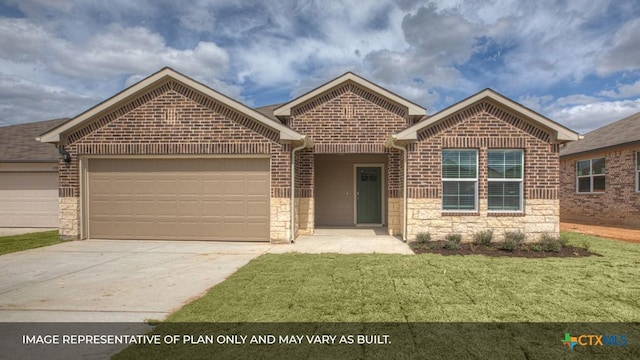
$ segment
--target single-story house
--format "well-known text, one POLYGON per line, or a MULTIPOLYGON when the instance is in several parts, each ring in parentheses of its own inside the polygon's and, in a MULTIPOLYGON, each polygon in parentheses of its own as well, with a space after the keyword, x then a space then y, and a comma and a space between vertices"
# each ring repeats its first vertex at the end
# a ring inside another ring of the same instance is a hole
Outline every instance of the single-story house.
POLYGON ((57 228, 59 207, 58 200, 58 154, 56 149, 50 145, 36 142, 35 137, 67 120, 66 118, 46 121, 9 126, 0 127, 0 227, 16 227, 57 228))
POLYGON ((561 160, 560 203, 562 221, 573 222, 597 222, 605 224, 640 227, 640 112, 597 129, 585 134, 583 139, 566 145, 560 151, 561 160))
POLYGON ((544 233, 557 234, 559 230, 558 178, 560 145, 578 139, 578 134, 488 88, 429 117, 424 108, 350 72, 336 78, 284 104, 253 109, 167 67, 39 137, 39 141, 56 145, 59 149, 60 235, 72 239, 182 239, 289 242, 301 234, 310 234, 319 226, 385 226, 390 234, 413 240, 417 233, 429 231, 435 238, 459 232, 468 240, 477 230, 494 229, 498 238, 505 230, 521 230, 532 238, 544 233))

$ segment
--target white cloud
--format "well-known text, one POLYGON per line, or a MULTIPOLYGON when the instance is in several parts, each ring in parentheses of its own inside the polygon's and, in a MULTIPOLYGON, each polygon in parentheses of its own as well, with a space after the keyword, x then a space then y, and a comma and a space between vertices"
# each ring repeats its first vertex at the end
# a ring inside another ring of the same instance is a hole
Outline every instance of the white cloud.
POLYGON ((574 94, 567 96, 561 97, 555 100, 555 104, 561 106, 586 105, 594 103, 600 102, 600 99, 596 97, 582 94, 574 94))
POLYGON ((615 35, 612 48, 611 50, 601 55, 598 60, 598 66, 597 70, 600 75, 607 75, 619 71, 640 69, 640 35, 640 19, 634 19, 624 24, 624 25, 615 35))
POLYGON ((523 105, 535 111, 540 113, 544 112, 544 108, 550 104, 554 99, 551 95, 538 96, 527 94, 519 97, 518 102, 523 105))
POLYGON ((77 103, 87 108, 104 98, 111 96, 122 88, 121 79, 125 76, 127 86, 166 66, 171 67, 211 86, 231 97, 242 100, 241 87, 222 81, 228 75, 230 59, 227 51, 212 42, 200 41, 192 48, 182 50, 167 46, 163 37, 142 27, 126 27, 116 24, 106 27, 103 32, 91 37, 84 43, 72 42, 58 36, 47 28, 33 23, 28 19, 0 18, 0 62, 5 76, 0 89, 6 95, 0 98, 1 113, 5 121, 12 122, 75 115, 81 109, 77 103), (65 82, 67 88, 53 85, 65 82), (87 98, 93 99, 94 103, 88 102, 87 98), (45 102, 49 108, 42 108, 45 102))
POLYGON ((553 3, 553 5, 545 2, 509 2, 496 2, 494 6, 505 5, 503 9, 497 11, 504 16, 500 19, 509 25, 500 24, 499 31, 492 33, 498 43, 506 45, 509 49, 503 56, 504 68, 498 75, 500 82, 506 84, 509 89, 546 89, 557 83, 579 82, 595 69, 595 59, 609 35, 605 32, 599 33, 585 30, 588 23, 601 14, 604 3, 582 3, 578 6, 573 2, 553 3))
POLYGON ((553 110, 549 115, 549 117, 581 133, 585 133, 638 112, 640 112, 640 99, 634 100, 610 101, 603 101, 586 104, 570 106, 553 110))
POLYGON ((441 97, 429 87, 440 87, 460 90, 471 87, 463 78, 460 71, 453 65, 466 62, 472 54, 474 46, 474 34, 478 27, 464 19, 457 10, 447 10, 440 12, 433 6, 419 8, 415 14, 408 14, 403 17, 401 24, 404 38, 409 47, 395 51, 384 49, 371 51, 363 58, 366 71, 371 74, 374 81, 379 81, 384 85, 410 99, 428 106, 434 103, 441 97))
POLYGON ((40 84, 13 76, 0 73, 0 111, 6 124, 13 124, 64 117, 69 117, 78 114, 99 102, 102 98, 71 92, 62 87, 40 84))
MULTIPOLYGON (((407 48, 401 28, 403 13, 385 1, 369 1, 364 3, 314 2, 304 2, 283 12, 281 7, 269 8, 268 13, 263 19, 267 18, 272 26, 259 32, 247 32, 241 45, 232 47, 229 51, 234 61, 232 65, 238 75, 238 83, 254 83, 259 88, 288 88, 293 98, 347 71, 354 71, 374 81, 382 81, 374 74, 368 72, 365 63, 367 54, 383 49, 402 50, 407 48), (292 12, 299 17, 292 16, 292 12)), ((241 15, 242 22, 252 23, 241 15)))
MULTIPOLYGON (((285 0, 259 1, 195 0, 188 3, 165 0, 114 0, 107 2, 67 0, 7 0, 4 4, 18 8, 27 17, 15 19, 0 16, 0 72, 13 77, 22 90, 28 83, 33 94, 24 94, 24 101, 50 96, 61 101, 54 109, 64 109, 60 96, 63 92, 71 104, 82 103, 87 98, 103 99, 134 83, 165 66, 170 66, 238 100, 257 99, 261 93, 299 95, 347 71, 352 71, 434 111, 488 86, 508 94, 535 110, 585 128, 634 109, 634 104, 607 100, 629 99, 640 95, 640 83, 634 73, 614 88, 596 88, 597 77, 637 72, 640 60, 640 19, 635 15, 640 9, 632 0, 611 0, 576 2, 500 0, 480 1, 458 0, 401 0, 343 1, 285 0), (576 88, 588 76, 592 93, 572 95, 565 88, 576 88)), ((14 122, 20 114, 10 100, 0 98, 0 118, 14 122)), ((608 85, 619 80, 607 78, 608 85)))
POLYGON ((613 98, 627 98, 636 96, 640 96, 640 79, 634 83, 628 84, 618 84, 617 88, 613 90, 604 90, 598 93, 599 95, 608 97, 613 98))
POLYGON ((189 3, 190 6, 186 6, 185 13, 179 16, 181 25, 187 29, 190 29, 200 33, 212 32, 215 28, 216 21, 213 9, 209 8, 206 3, 196 7, 194 3, 189 3))
POLYGON ((446 9, 439 12, 434 5, 427 7, 422 7, 414 14, 409 14, 403 19, 402 26, 406 42, 416 51, 418 61, 423 60, 436 65, 446 65, 466 62, 473 52, 474 38, 479 27, 471 23, 461 15, 457 9, 446 9))
POLYGON ((52 72, 72 78, 95 79, 108 79, 122 74, 147 75, 165 66, 170 66, 188 73, 192 76, 210 80, 224 76, 229 69, 229 55, 225 50, 212 42, 199 42, 194 48, 181 50, 167 46, 163 37, 142 27, 126 27, 116 24, 110 25, 101 33, 88 39, 85 44, 73 43, 61 38, 26 19, 16 19, 0 18, 0 46, 4 50, 0 54, 0 58, 10 61, 37 64, 52 72))
POLYGON ((551 95, 537 96, 527 95, 519 98, 518 101, 522 104, 582 134, 616 121, 635 113, 640 112, 640 99, 632 100, 609 101, 599 98, 582 94, 576 94, 556 99, 551 95))

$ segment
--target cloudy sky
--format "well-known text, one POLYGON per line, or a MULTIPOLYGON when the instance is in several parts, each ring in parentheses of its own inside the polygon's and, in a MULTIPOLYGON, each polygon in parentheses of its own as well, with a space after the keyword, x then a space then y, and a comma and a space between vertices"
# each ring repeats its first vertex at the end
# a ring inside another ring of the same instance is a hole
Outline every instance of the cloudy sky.
POLYGON ((640 110, 640 3, 636 0, 587 1, 451 0, 429 2, 417 0, 346 0, 342 1, 284 0, 185 0, 0 0, 0 124, 14 124, 63 117, 72 117, 167 65, 248 105, 259 106, 287 101, 349 70, 426 107, 431 114, 488 87, 582 133, 640 110))

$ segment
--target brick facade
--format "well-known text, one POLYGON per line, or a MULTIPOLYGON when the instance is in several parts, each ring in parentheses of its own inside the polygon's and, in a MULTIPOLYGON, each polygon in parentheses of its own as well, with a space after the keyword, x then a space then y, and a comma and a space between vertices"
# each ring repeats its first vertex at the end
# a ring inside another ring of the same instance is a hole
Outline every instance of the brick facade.
MULTIPOLYGON (((67 164, 60 160, 60 197, 76 198, 80 197, 79 178, 79 158, 85 156, 140 155, 256 155, 260 156, 269 155, 271 159, 271 182, 272 214, 277 212, 278 225, 272 216, 272 228, 276 227, 278 231, 272 231, 273 241, 284 241, 289 238, 290 222, 284 220, 283 207, 288 209, 290 190, 290 146, 278 143, 279 134, 244 115, 210 99, 176 82, 168 82, 155 87, 127 103, 66 136, 64 148, 71 154, 71 162, 67 164)), ((61 203, 61 223, 76 225, 61 227, 61 235, 67 238, 77 238, 79 234, 80 211, 77 205, 74 211, 69 211, 70 204, 76 204, 76 199, 61 203)))
MULTIPOLYGON (((402 159, 399 150, 387 149, 384 145, 385 140, 391 135, 411 125, 406 110, 391 102, 354 83, 347 82, 293 109, 291 117, 287 119, 287 125, 298 132, 311 137, 314 142, 314 147, 300 152, 296 159, 296 197, 301 198, 313 198, 315 177, 314 170, 314 154, 388 154, 385 164, 385 173, 386 194, 390 197, 400 197, 402 184, 400 168, 402 159)), ((312 233, 312 229, 308 229, 314 216, 313 206, 296 208, 299 227, 306 233, 312 233)))
POLYGON ((640 192, 636 192, 636 152, 640 151, 640 145, 621 146, 609 149, 565 156, 561 157, 560 174, 560 216, 562 221, 573 222, 600 223, 606 225, 618 225, 640 227, 640 192), (605 191, 601 193, 577 193, 576 184, 576 167, 578 161, 599 158, 605 157, 605 191))
POLYGON ((441 239, 448 233, 462 233, 464 240, 470 240, 473 233, 487 229, 493 229, 498 238, 506 231, 520 230, 529 234, 532 241, 540 233, 558 234, 559 230, 557 209, 548 215, 547 209, 541 210, 545 215, 541 215, 536 206, 529 206, 539 199, 552 208, 557 201, 559 162, 558 147, 549 143, 551 135, 489 102, 480 102, 458 112, 434 126, 426 128, 418 134, 418 142, 409 145, 408 170, 408 236, 410 240, 419 232, 427 231, 441 239), (488 149, 524 149, 524 211, 511 213, 491 213, 487 211, 488 184, 487 177, 487 153, 488 149), (449 213, 441 211, 442 179, 441 161, 442 149, 478 149, 478 211, 473 213, 449 213), (528 225, 533 221, 537 226, 528 225))
MULTIPOLYGON (((415 124, 419 112, 410 104, 384 94, 384 90, 352 80, 346 80, 291 107, 290 113, 279 120, 257 120, 216 97, 170 76, 151 84, 134 94, 60 134, 60 145, 71 154, 71 163, 59 162, 61 237, 78 238, 82 229, 80 174, 82 159, 91 156, 237 156, 268 156, 270 160, 270 236, 272 242, 287 242, 292 235, 312 234, 315 227, 318 201, 315 197, 317 163, 331 161, 333 156, 352 155, 352 160, 340 174, 345 174, 358 164, 375 164, 383 168, 382 221, 391 235, 403 235, 403 156, 400 150, 385 147, 385 140, 415 124), (313 148, 299 150, 295 155, 295 202, 291 203, 291 144, 280 139, 280 133, 274 129, 286 132, 292 130, 313 140, 313 148)), ((558 178, 559 172, 558 145, 552 143, 552 134, 533 121, 528 121, 510 108, 485 99, 474 103, 420 130, 417 141, 408 141, 407 236, 411 241, 419 231, 428 231, 440 238, 452 232, 461 232, 468 241, 474 232, 493 228, 498 238, 506 230, 520 230, 528 233, 530 239, 544 233, 558 234, 558 178), (478 209, 477 213, 444 213, 441 209, 441 151, 448 148, 476 148, 479 154, 478 209), (487 211, 487 153, 489 149, 524 149, 524 209, 520 212, 495 214, 487 211)), ((352 202, 355 179, 353 175, 340 183, 352 202)), ((323 171, 329 185, 334 172, 323 171)))

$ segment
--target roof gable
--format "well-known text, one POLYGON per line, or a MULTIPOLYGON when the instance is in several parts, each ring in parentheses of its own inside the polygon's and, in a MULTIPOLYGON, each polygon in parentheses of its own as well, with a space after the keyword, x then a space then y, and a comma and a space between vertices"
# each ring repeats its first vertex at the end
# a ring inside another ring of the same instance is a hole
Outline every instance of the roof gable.
POLYGON ((447 108, 425 119, 392 136, 398 141, 412 142, 418 140, 418 133, 430 127, 438 124, 449 117, 473 105, 483 101, 487 101, 496 104, 521 117, 526 121, 535 126, 543 129, 549 132, 552 136, 551 142, 556 143, 561 143, 578 140, 579 135, 571 130, 527 108, 516 102, 509 99, 490 89, 486 89, 447 108))
POLYGON ((295 107, 305 103, 347 82, 353 82, 370 91, 394 103, 407 108, 407 114, 411 117, 420 117, 426 115, 426 110, 422 107, 387 90, 351 72, 347 72, 341 76, 330 81, 318 87, 279 107, 274 110, 274 115, 285 117, 291 116, 291 110, 295 107))
POLYGON ((602 149, 626 144, 640 142, 640 112, 609 124, 585 134, 583 139, 569 144, 560 150, 560 155, 563 156, 602 149))
POLYGON ((97 118, 102 115, 106 114, 140 95, 148 90, 163 84, 169 81, 175 81, 208 97, 227 106, 232 109, 245 115, 267 127, 279 132, 281 141, 304 141, 304 136, 289 128, 267 117, 259 112, 244 105, 170 68, 163 68, 163 69, 133 85, 112 97, 79 115, 67 122, 41 135, 37 140, 43 142, 50 142, 54 143, 59 142, 61 138, 61 134, 67 133, 72 130, 80 128, 84 123, 97 118))

